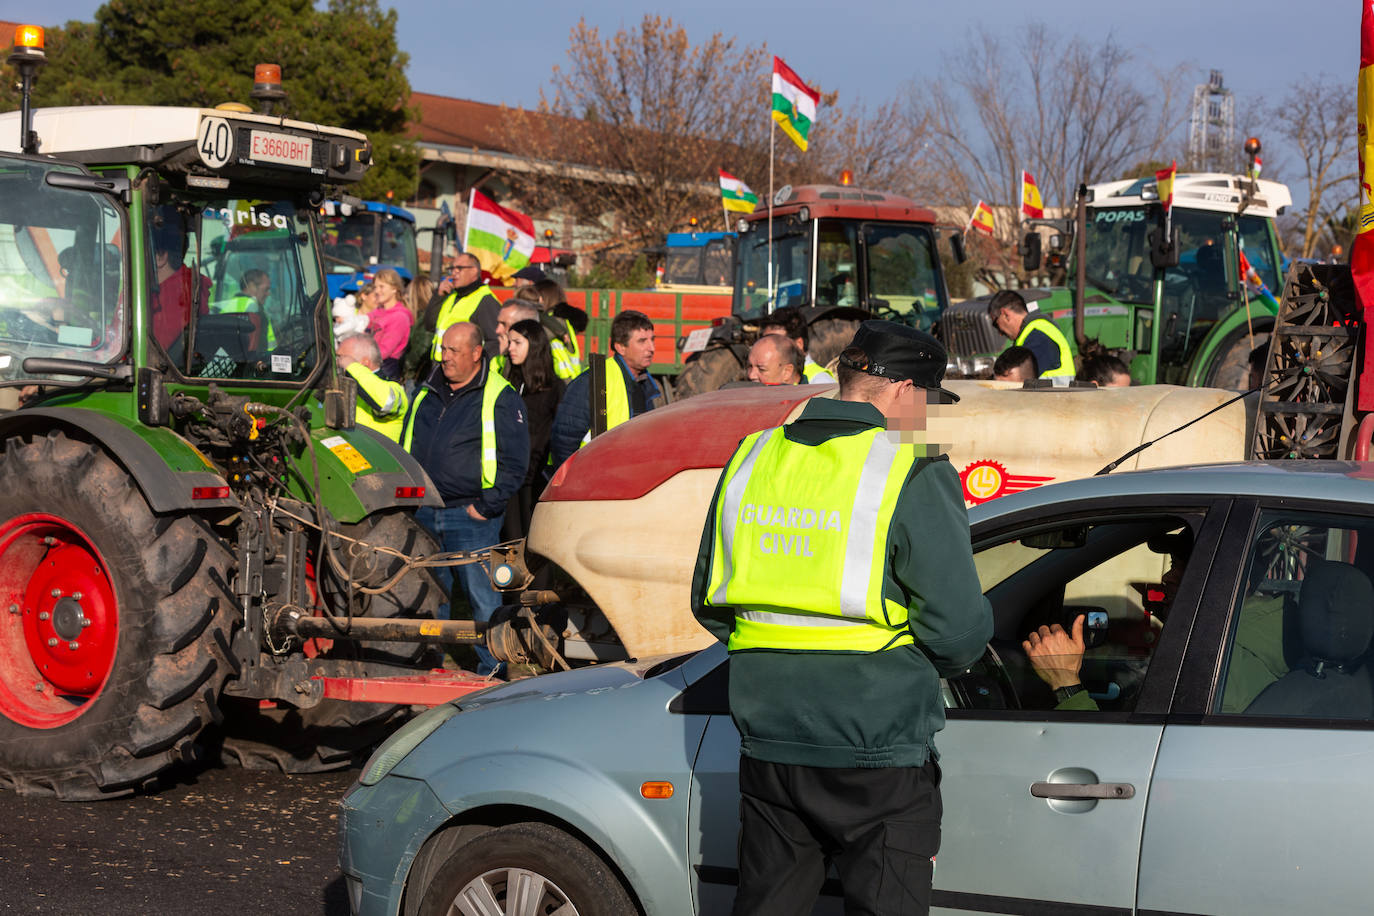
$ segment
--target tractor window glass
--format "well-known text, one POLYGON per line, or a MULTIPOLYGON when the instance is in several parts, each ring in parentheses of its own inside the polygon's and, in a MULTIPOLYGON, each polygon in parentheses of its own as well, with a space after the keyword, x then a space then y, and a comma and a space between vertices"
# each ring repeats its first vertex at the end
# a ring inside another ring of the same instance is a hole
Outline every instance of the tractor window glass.
POLYGON ((184 263, 189 283, 199 291, 187 328, 191 346, 174 345, 169 354, 182 373, 190 377, 301 382, 318 361, 314 315, 323 298, 309 215, 289 201, 226 199, 198 202, 188 209, 184 263))
POLYGON ((1186 366, 1209 331, 1223 315, 1236 307, 1229 295, 1231 268, 1226 262, 1234 257, 1226 232, 1222 226, 1223 213, 1174 209, 1173 220, 1180 237, 1180 263, 1165 270, 1161 302, 1160 355, 1167 364, 1177 367, 1186 366))
POLYGON ((379 264, 404 268, 412 279, 419 274, 414 225, 400 218, 389 218, 383 224, 381 252, 379 264))
POLYGON ((1152 302, 1153 272, 1147 235, 1153 225, 1144 206, 1129 207, 1101 207, 1091 210, 1088 215, 1085 243, 1085 273, 1088 284, 1124 302, 1147 304, 1152 302))
MULTIPOLYGON (((1239 225, 1242 250, 1251 268, 1258 276, 1264 288, 1276 301, 1281 295, 1278 272, 1274 260, 1272 221, 1266 218, 1255 216, 1240 216, 1239 225)), ((1253 297, 1261 288, 1251 280, 1249 291, 1253 297)))
POLYGON ((0 158, 0 379, 11 380, 29 377, 22 367, 25 358, 55 358, 106 363, 121 357, 128 320, 125 259, 127 231, 122 212, 102 194, 53 187, 45 181, 50 172, 76 170, 47 164, 0 158))
POLYGON ((732 242, 724 240, 713 240, 707 244, 702 262, 703 282, 708 285, 719 286, 729 286, 733 251, 732 242))
POLYGON ((942 308, 933 239, 928 232, 907 226, 871 224, 864 227, 868 266, 868 285, 869 307, 875 314, 928 330, 942 308))
MULTIPOLYGON (((377 253, 376 214, 366 211, 344 215, 336 209, 333 213, 326 212, 322 220, 322 254, 327 272, 333 274, 353 274, 372 264, 377 253)), ((327 204, 330 208, 336 208, 334 204, 327 204)))
POLYGON ((854 224, 822 219, 818 224, 817 258, 816 265, 816 306, 858 306, 857 248, 857 232, 854 224))
MULTIPOLYGON (((779 220, 774 223, 774 236, 772 242, 772 276, 775 289, 775 307, 806 304, 811 264, 811 237, 807 226, 788 221, 779 220)), ((739 242, 739 273, 733 308, 737 314, 752 314, 768 310, 769 256, 770 249, 766 224, 754 222, 748 232, 741 235, 739 242)))
POLYGON ((1199 516, 1159 515, 1142 517, 1076 521, 1046 530, 1042 527, 1000 539, 975 550, 975 563, 994 614, 995 634, 983 659, 965 676, 949 680, 947 702, 958 708, 1124 712, 1133 709, 1154 651, 1169 620, 1169 610, 1187 569, 1199 516), (1058 627, 1071 637, 1077 620, 1082 619, 1082 649, 1050 654, 1036 647, 1042 628, 1058 627), (1053 688, 1081 684, 1081 694, 1060 700, 1053 688), (1028 652, 1025 644, 1034 632, 1037 636, 1028 652))
POLYGON ((1255 716, 1374 719, 1374 683, 1371 679, 1370 647, 1374 632, 1374 520, 1272 511, 1263 517, 1249 551, 1245 584, 1235 610, 1218 701, 1218 712, 1255 716))

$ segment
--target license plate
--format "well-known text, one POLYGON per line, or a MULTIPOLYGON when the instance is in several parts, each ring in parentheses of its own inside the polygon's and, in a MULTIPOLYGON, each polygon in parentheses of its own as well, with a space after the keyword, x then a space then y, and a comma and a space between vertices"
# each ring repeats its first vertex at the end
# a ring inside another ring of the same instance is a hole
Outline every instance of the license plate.
POLYGON ((707 327, 698 329, 693 331, 688 334, 682 350, 683 354, 688 354, 701 351, 705 349, 710 339, 712 328, 707 327))
POLYGON ((258 161, 308 168, 312 165, 313 153, 313 141, 307 138, 265 131, 250 131, 249 158, 258 161))

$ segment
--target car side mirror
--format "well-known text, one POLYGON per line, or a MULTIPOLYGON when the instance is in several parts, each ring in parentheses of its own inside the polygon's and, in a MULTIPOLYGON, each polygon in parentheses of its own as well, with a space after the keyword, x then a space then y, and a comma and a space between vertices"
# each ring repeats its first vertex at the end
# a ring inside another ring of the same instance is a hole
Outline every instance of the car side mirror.
POLYGON ((1039 233, 1033 230, 1026 233, 1023 239, 1021 250, 1023 261, 1023 268, 1028 272, 1034 272, 1040 269, 1042 262, 1042 240, 1039 233))
POLYGON ((949 238, 949 245, 952 256, 957 264, 964 264, 967 260, 967 252, 964 234, 961 232, 953 232, 949 238))
POLYGON ((1179 226, 1175 225, 1167 238, 1162 226, 1151 231, 1148 236, 1152 266, 1157 269, 1165 269, 1178 266, 1179 262, 1180 242, 1179 226))

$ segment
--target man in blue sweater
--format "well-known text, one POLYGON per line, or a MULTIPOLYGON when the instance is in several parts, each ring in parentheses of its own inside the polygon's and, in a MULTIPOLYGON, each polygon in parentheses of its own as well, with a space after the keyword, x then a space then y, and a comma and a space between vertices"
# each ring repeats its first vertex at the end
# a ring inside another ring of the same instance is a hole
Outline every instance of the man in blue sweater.
MULTIPOLYGON (((441 360, 413 400, 401 441, 427 472, 444 501, 444 508, 421 507, 416 518, 434 533, 444 551, 475 550, 498 543, 506 504, 524 480, 531 450, 522 399, 492 367, 483 352, 483 336, 475 323, 459 322, 447 327, 441 339, 441 360)), ((488 622, 501 601, 480 563, 456 567, 476 622, 488 622)), ((477 646, 480 674, 499 673, 499 666, 484 646, 477 646)), ((453 592, 453 567, 439 567, 434 570, 442 585, 453 592)), ((448 616, 448 609, 441 608, 439 616, 448 616)))

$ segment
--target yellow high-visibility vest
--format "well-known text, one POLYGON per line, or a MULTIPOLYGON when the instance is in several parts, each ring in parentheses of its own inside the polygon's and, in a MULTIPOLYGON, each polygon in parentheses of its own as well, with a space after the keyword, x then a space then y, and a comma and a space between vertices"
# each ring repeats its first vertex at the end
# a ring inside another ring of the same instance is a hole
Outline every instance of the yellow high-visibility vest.
MULTIPOLYGON (((488 365, 486 380, 483 387, 481 411, 481 485, 485 490, 494 486, 497 469, 497 438, 495 420, 495 405, 502 390, 511 387, 506 379, 488 365)), ((414 427, 412 423, 407 425, 404 430, 402 445, 409 452, 413 451, 413 441, 414 427)), ((422 388, 416 398, 408 416, 412 418, 417 414, 420 404, 429 393, 429 388, 422 388)))
POLYGON ((1060 363, 1057 368, 1040 372, 1039 378, 1048 378, 1062 376, 1073 376, 1075 372, 1073 356, 1067 340, 1054 323, 1044 316, 1037 316, 1025 321, 1015 341, 1015 345, 1022 346, 1032 331, 1039 330, 1048 336, 1057 346, 1060 356, 1060 363))
POLYGON ((734 631, 727 645, 730 651, 757 649, 872 652, 912 644, 906 606, 883 597, 887 539, 898 496, 917 459, 911 446, 895 444, 882 428, 834 438, 815 446, 790 442, 781 427, 752 434, 743 441, 725 470, 715 514, 711 569, 706 605, 735 607, 734 631))
POLYGON ((456 292, 450 294, 442 303, 437 316, 431 356, 432 360, 437 363, 442 359, 441 344, 444 331, 453 324, 464 321, 469 321, 478 306, 485 297, 489 295, 489 289, 484 285, 479 285, 476 289, 461 298, 458 297, 456 292))
POLYGON ((398 383, 384 379, 359 362, 353 362, 345 370, 355 379, 361 391, 366 393, 371 403, 360 398, 356 410, 356 423, 376 430, 394 441, 399 442, 403 431, 408 402, 403 386, 398 383))

